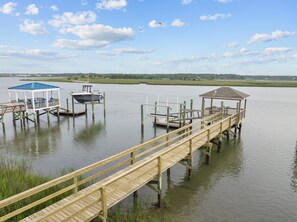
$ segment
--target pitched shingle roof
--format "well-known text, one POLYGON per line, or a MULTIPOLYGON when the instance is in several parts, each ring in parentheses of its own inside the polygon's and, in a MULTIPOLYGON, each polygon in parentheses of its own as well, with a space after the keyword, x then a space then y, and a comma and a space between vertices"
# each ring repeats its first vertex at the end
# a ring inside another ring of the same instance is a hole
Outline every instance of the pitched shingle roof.
POLYGON ((242 100, 248 97, 249 97, 249 95, 232 88, 228 87, 221 87, 219 88, 206 93, 200 95, 200 97, 202 97, 212 99, 220 99, 225 100, 223 99, 230 100, 242 100))

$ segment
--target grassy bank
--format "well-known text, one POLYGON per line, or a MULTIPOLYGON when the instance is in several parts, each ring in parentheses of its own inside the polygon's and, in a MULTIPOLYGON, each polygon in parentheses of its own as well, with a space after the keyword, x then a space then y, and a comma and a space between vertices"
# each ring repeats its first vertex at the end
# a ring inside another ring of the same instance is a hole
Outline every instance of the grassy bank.
MULTIPOLYGON (((4 199, 39 185, 53 179, 52 177, 34 173, 31 168, 29 163, 25 161, 16 161, 4 158, 0 158, 0 200, 4 199)), ((119 206, 109 212, 109 221, 114 222, 127 222, 133 221, 137 222, 144 221, 152 222, 163 221, 171 221, 169 218, 163 215, 156 214, 152 215, 150 207, 144 206, 140 204, 135 208, 131 208, 127 210, 122 210, 119 206)), ((46 196, 59 190, 68 184, 67 183, 54 187, 37 195, 32 198, 27 198, 23 200, 18 202, 17 204, 13 204, 0 210, 0 217, 7 214, 15 209, 19 209, 24 206, 36 200, 46 196)), ((25 217, 38 211, 43 208, 52 204, 69 195, 71 193, 69 192, 62 195, 36 207, 7 221, 18 221, 25 217)), ((60 174, 66 174, 71 170, 64 170, 60 174)))
POLYGON ((93 77, 88 79, 85 77, 63 77, 57 78, 53 77, 51 78, 47 78, 29 79, 31 80, 59 82, 87 82, 101 84, 137 84, 160 85, 178 85, 201 86, 234 86, 255 87, 297 87, 297 81, 287 81, 265 80, 180 80, 158 79, 121 79, 99 78, 93 77))
MULTIPOLYGON (((31 166, 28 162, 24 161, 16 161, 9 159, 4 158, 0 158, 0 200, 4 199, 27 190, 33 187, 37 186, 46 182, 54 178, 44 175, 42 174, 33 172, 31 166)), ((14 204, 12 204, 0 210, 0 217, 6 214, 22 207, 51 194, 69 185, 69 181, 66 182, 39 193, 31 197, 26 198, 14 204)), ((43 208, 52 204, 69 195, 71 192, 67 192, 59 196, 43 203, 10 219, 9 221, 17 221, 25 217, 38 211, 43 208)), ((67 173, 72 170, 63 170, 62 175, 67 173)))

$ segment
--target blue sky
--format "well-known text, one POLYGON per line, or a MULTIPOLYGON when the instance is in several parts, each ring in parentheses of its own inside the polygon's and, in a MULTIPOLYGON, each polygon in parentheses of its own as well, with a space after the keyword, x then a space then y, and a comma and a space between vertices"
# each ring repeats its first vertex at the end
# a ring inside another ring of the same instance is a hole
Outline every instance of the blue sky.
POLYGON ((270 75, 297 75, 297 14, 295 10, 297 6, 296 0, 96 0, 45 0, 41 1, 25 0, 6 1, 0 0, 0 25, 1 29, 0 42, 0 73, 58 73, 71 72, 122 73, 231 73, 257 75, 261 74, 270 75))

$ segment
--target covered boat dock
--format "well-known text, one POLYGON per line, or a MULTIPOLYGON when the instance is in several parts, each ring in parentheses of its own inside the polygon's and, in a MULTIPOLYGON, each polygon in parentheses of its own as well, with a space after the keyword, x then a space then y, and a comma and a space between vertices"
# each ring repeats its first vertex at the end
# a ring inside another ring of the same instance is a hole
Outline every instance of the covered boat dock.
POLYGON ((11 109, 6 109, 4 113, 2 110, 2 119, 3 119, 5 112, 11 112, 15 113, 17 111, 24 113, 18 116, 28 117, 30 115, 34 115, 34 123, 39 116, 45 113, 50 113, 51 110, 56 110, 59 114, 60 102, 60 87, 46 84, 37 82, 34 82, 25 84, 11 87, 8 88, 9 100, 11 102, 4 104, 11 109), (11 108, 12 104, 22 108, 17 109, 11 108), (44 113, 40 113, 40 111, 45 111, 44 113))

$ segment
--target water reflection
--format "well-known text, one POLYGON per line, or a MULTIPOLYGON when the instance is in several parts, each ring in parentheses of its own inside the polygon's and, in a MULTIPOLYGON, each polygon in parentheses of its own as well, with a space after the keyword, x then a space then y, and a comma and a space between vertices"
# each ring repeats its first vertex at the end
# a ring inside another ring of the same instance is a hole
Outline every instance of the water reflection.
MULTIPOLYGON (((61 132, 60 123, 56 122, 55 124, 49 125, 43 124, 39 124, 35 127, 31 127, 27 124, 13 125, 13 135, 10 140, 7 138, 6 133, 3 133, 3 137, 1 141, 2 143, 2 147, 6 148, 9 152, 16 153, 22 153, 23 155, 36 156, 47 153, 52 152, 57 148, 59 143, 61 139, 61 132)), ((3 124, 3 132, 5 132, 5 127, 3 124)))
POLYGON ((106 121, 104 120, 103 124, 101 121, 97 122, 96 122, 94 118, 93 118, 89 121, 86 117, 85 126, 83 126, 76 130, 75 119, 73 119, 73 124, 74 134, 73 138, 74 142, 79 143, 86 145, 94 145, 96 142, 97 138, 101 135, 105 135, 106 133, 106 121))
MULTIPOLYGON (((225 140, 222 145, 222 153, 216 153, 214 148, 212 155, 210 165, 205 165, 204 162, 205 155, 201 155, 201 152, 196 152, 193 162, 194 164, 191 177, 188 181, 188 174, 186 169, 184 168, 183 172, 184 172, 183 178, 180 179, 178 183, 174 184, 175 178, 172 179, 172 182, 168 177, 167 184, 167 189, 164 195, 164 197, 168 199, 169 203, 174 203, 170 210, 170 211, 175 212, 174 214, 193 200, 202 200, 204 195, 208 195, 211 189, 217 182, 223 178, 228 177, 238 177, 243 169, 243 159, 242 140, 238 139, 228 142, 225 140)), ((170 171, 173 173, 174 169, 170 171)))

